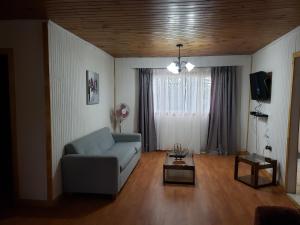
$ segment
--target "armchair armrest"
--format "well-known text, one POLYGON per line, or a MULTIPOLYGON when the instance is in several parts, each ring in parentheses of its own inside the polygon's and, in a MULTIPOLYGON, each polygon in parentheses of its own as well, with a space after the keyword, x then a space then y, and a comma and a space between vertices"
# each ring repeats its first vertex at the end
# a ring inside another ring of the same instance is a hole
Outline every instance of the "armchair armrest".
POLYGON ((112 135, 115 141, 118 142, 141 142, 141 134, 139 133, 113 133, 112 135))
POLYGON ((112 156, 95 156, 75 154, 71 154, 63 156, 62 161, 62 169, 63 187, 65 192, 76 193, 93 193, 112 194, 116 194, 118 191, 118 179, 120 171, 119 163, 117 158, 112 156))
POLYGON ((293 225, 300 224, 300 211, 295 209, 285 207, 275 206, 260 206, 256 208, 255 213, 255 225, 276 225, 280 224, 289 225, 293 225))

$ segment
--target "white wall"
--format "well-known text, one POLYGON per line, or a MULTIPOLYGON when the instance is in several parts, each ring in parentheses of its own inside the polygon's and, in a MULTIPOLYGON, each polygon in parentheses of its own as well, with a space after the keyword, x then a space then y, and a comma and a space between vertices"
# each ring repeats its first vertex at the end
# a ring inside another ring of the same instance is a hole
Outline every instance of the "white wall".
POLYGON ((60 160, 63 153, 64 145, 73 140, 105 126, 111 127, 110 116, 110 111, 113 107, 114 103, 114 58, 103 51, 62 28, 50 21, 48 25, 49 39, 49 55, 50 77, 51 106, 52 146, 52 161, 54 184, 54 197, 58 196, 61 192, 61 181, 60 160), (100 103, 95 105, 86 105, 86 70, 90 70, 99 73, 100 85, 100 103))
MULTIPOLYGON (((127 103, 131 110, 129 118, 122 123, 122 130, 125 132, 130 132, 137 131, 138 109, 138 82, 136 68, 165 68, 176 58, 163 57, 161 58, 157 57, 151 58, 115 58, 115 87, 116 91, 115 96, 116 100, 116 104, 123 103, 127 103)), ((240 55, 242 56, 218 56, 196 57, 186 57, 186 59, 198 67, 227 66, 239 66, 239 96, 240 97, 239 106, 241 112, 239 120, 240 122, 240 137, 237 138, 240 140, 240 149, 246 149, 248 116, 249 92, 249 76, 251 68, 251 56, 240 55)))
POLYGON ((16 101, 17 145, 18 162, 19 194, 21 199, 43 200, 47 199, 46 155, 45 140, 45 122, 44 118, 45 114, 44 89, 44 74, 42 23, 41 21, 1 21, 0 24, 1 33, 0 38, 0 48, 13 48, 15 77, 16 101))
MULTIPOLYGON (((300 26, 282 37, 268 45, 254 54, 253 57, 252 71, 254 72, 261 71, 272 72, 272 87, 271 102, 263 104, 261 111, 269 115, 268 121, 258 120, 257 124, 258 128, 258 149, 257 153, 262 154, 266 141, 265 134, 267 133, 270 137, 270 143, 273 149, 271 153, 266 151, 264 155, 277 159, 279 162, 279 177, 281 182, 283 183, 285 174, 286 152, 289 106, 291 97, 290 95, 291 89, 292 63, 293 53, 300 50, 300 26)), ((256 151, 256 128, 255 126, 256 122, 255 118, 251 116, 249 120, 248 149, 251 153, 256 151)), ((255 101, 251 101, 250 109, 253 110, 257 104, 255 101)))

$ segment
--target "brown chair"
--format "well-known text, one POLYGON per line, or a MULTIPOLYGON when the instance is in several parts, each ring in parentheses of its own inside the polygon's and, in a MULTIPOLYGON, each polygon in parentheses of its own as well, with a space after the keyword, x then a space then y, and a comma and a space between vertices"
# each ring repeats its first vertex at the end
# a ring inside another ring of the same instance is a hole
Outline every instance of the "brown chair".
POLYGON ((285 207, 271 206, 261 206, 256 208, 255 215, 255 224, 253 225, 300 225, 300 211, 295 209, 285 207))

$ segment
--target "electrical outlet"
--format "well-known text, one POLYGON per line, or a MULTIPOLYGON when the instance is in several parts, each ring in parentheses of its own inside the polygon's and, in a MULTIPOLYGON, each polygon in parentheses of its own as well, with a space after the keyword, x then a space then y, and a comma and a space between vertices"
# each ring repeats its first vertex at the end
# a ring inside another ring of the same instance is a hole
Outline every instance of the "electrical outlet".
POLYGON ((272 151, 272 146, 268 145, 266 145, 265 148, 267 150, 272 151))

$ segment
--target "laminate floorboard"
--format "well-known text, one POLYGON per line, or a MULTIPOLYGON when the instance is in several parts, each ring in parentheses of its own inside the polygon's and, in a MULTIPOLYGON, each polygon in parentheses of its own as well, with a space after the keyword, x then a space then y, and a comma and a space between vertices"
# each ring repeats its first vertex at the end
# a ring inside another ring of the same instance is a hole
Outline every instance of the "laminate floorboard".
MULTIPOLYGON (((262 188, 256 190, 233 179, 233 172, 234 156, 195 155, 196 173, 196 185, 162 185, 162 166, 166 155, 161 152, 143 153, 140 161, 115 201, 104 199, 96 195, 77 195, 65 196, 57 205, 50 208, 20 208, 13 211, 5 218, 0 219, 0 224, 7 225, 101 225, 196 225, 253 225, 255 207, 262 205, 271 205, 295 207, 294 203, 289 199, 280 186, 262 188)), ((241 166, 241 173, 250 172, 247 166, 241 166)))

